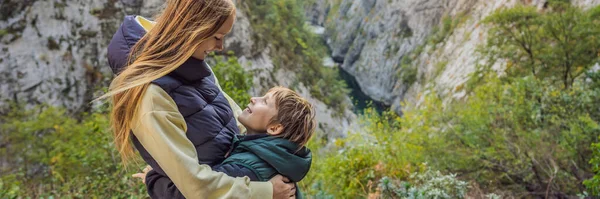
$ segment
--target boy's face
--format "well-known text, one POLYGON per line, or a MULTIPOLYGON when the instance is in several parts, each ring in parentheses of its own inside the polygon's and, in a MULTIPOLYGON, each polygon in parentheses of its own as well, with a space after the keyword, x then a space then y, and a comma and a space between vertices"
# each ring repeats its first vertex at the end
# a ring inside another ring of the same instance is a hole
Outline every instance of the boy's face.
POLYGON ((270 121, 277 114, 277 110, 274 97, 273 99, 271 92, 261 97, 252 97, 249 104, 238 117, 239 122, 245 126, 249 131, 249 132, 262 133, 266 132, 270 121))

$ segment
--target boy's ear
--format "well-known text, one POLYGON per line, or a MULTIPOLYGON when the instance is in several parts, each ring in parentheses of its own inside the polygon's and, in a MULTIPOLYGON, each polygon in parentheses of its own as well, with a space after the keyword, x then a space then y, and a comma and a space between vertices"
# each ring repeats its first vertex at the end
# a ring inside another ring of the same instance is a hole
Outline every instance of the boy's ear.
POLYGON ((268 125, 270 126, 267 128, 267 134, 272 135, 278 135, 282 133, 284 128, 282 124, 276 124, 272 125, 268 125))

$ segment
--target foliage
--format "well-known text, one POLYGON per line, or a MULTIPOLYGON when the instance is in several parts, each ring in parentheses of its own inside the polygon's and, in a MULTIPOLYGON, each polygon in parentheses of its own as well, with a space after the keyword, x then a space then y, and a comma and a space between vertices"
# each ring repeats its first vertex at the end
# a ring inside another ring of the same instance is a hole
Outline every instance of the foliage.
MULTIPOLYGON (((404 181, 415 184, 416 179, 407 177, 412 173, 418 171, 421 163, 428 162, 431 168, 446 173, 457 173, 465 180, 478 184, 487 192, 499 191, 513 193, 515 197, 535 196, 542 197, 555 197, 574 196, 585 191, 596 194, 590 186, 597 184, 597 180, 589 180, 587 190, 582 183, 597 171, 597 158, 590 163, 590 157, 598 153, 596 148, 589 148, 594 143, 598 143, 600 134, 599 118, 596 112, 600 106, 596 101, 600 96, 600 89, 591 89, 583 81, 576 83, 569 91, 536 79, 530 76, 513 78, 509 81, 486 73, 487 82, 474 89, 467 100, 443 103, 436 93, 427 94, 419 107, 407 108, 402 117, 391 114, 381 116, 368 111, 361 118, 361 129, 345 138, 339 140, 326 152, 315 156, 313 169, 305 181, 309 185, 324 184, 319 191, 337 198, 349 198, 364 197, 376 191, 373 184, 385 176, 393 176, 393 181, 404 181)), ((308 190, 309 194, 316 195, 317 190, 308 190)))
POLYGON ((567 92, 529 77, 515 79, 508 83, 504 83, 499 79, 488 76, 489 82, 476 89, 468 101, 463 105, 454 104, 449 115, 447 139, 451 147, 440 152, 445 157, 442 162, 436 162, 437 168, 443 167, 451 171, 458 171, 473 177, 479 183, 489 188, 507 189, 517 193, 528 192, 542 196, 567 194, 572 195, 584 190, 581 184, 591 170, 588 160, 592 153, 589 147, 592 143, 597 142, 600 131, 596 118, 591 117, 595 108, 593 99, 598 98, 598 90, 588 90, 578 85, 567 92))
POLYGON ((340 79, 337 69, 328 68, 323 66, 322 61, 327 52, 322 40, 308 30, 305 26, 305 20, 303 8, 305 4, 310 3, 300 0, 257 0, 255 1, 245 1, 243 7, 250 15, 250 20, 253 31, 253 39, 255 43, 253 51, 259 53, 269 47, 275 68, 284 68, 296 72, 300 81, 309 88, 311 95, 322 101, 335 109, 338 115, 341 115, 348 105, 345 99, 349 92, 344 82, 340 79))
POLYGON ((596 174, 596 175, 592 177, 592 178, 585 181, 584 183, 588 189, 589 193, 593 195, 600 195, 600 143, 595 143, 592 145, 593 155, 591 161, 590 159, 590 163, 592 166, 593 172, 597 173, 596 174))
MULTIPOLYGON (((592 165, 592 169, 595 174, 593 177, 585 181, 584 183, 588 189, 589 194, 598 196, 600 193, 600 142, 592 144, 591 149, 593 153, 591 157, 590 164, 592 165)), ((596 71, 597 72, 588 72, 587 75, 588 79, 586 79, 590 81, 590 87, 587 89, 600 90, 600 72, 596 71)), ((597 111, 592 117, 597 119, 599 117, 597 111)), ((594 107, 600 107, 597 103, 600 103, 596 99, 596 105, 591 105, 594 107)))
POLYGON ((569 88, 573 85, 574 80, 590 68, 597 60, 600 45, 600 41, 597 35, 600 31, 600 21, 597 17, 598 8, 584 11, 563 1, 549 1, 550 12, 539 13, 535 7, 519 5, 513 8, 498 10, 483 21, 491 25, 486 54, 497 59, 506 61, 507 72, 512 76, 521 76, 532 75, 537 78, 550 80, 562 83, 563 88, 569 88))
POLYGON ((394 133, 399 127, 399 118, 391 111, 385 112, 380 115, 374 108, 368 108, 360 120, 363 127, 359 132, 369 132, 369 134, 359 133, 352 133, 346 138, 336 140, 332 146, 325 147, 325 140, 312 139, 308 147, 312 149, 323 148, 318 152, 313 154, 313 163, 311 171, 300 185, 307 191, 307 195, 335 198, 350 198, 365 197, 370 193, 375 191, 379 179, 385 176, 394 176, 400 178, 408 177, 414 171, 418 169, 416 165, 411 165, 409 160, 418 160, 420 154, 412 154, 408 151, 417 151, 419 149, 411 143, 405 143, 400 141, 404 135, 394 133))
POLYGON ((245 72, 241 65, 238 62, 237 57, 234 56, 233 52, 229 51, 226 56, 214 56, 213 59, 215 63, 211 63, 212 68, 215 75, 219 81, 219 83, 223 91, 229 95, 233 100, 241 106, 244 106, 250 102, 250 96, 248 92, 253 84, 253 76, 249 73, 245 72))
MULTIPOLYGON (((486 192, 510 193, 512 197, 573 197, 579 195, 595 197, 599 196, 600 174, 600 127, 598 123, 600 119, 600 74, 589 70, 598 60, 598 39, 600 6, 584 11, 559 0, 550 2, 547 12, 539 12, 536 8, 523 6, 499 10, 483 21, 491 26, 486 46, 481 47, 483 61, 487 61, 480 71, 472 75, 468 97, 464 100, 444 102, 435 92, 426 93, 418 107, 407 107, 401 116, 372 114, 368 111, 361 118, 361 128, 347 137, 336 141, 316 157, 312 173, 307 177, 306 184, 320 189, 308 190, 309 194, 344 198, 366 197, 377 191, 373 184, 386 176, 392 176, 388 182, 405 182, 414 186, 417 180, 409 177, 410 173, 419 172, 419 164, 428 162, 432 170, 438 170, 444 173, 457 173, 465 180, 480 186, 486 192), (506 70, 498 71, 491 70, 491 66, 498 63, 506 63, 506 70)), ((414 76, 409 69, 415 54, 403 57, 403 81, 414 82, 414 76)), ((485 197, 501 197, 494 194, 485 197)))
MULTIPOLYGON (((542 115, 554 115, 550 117, 544 117, 539 121, 552 122, 556 129, 569 129, 572 138, 562 137, 557 134, 550 135, 567 140, 571 144, 581 146, 563 148, 577 151, 581 157, 574 163, 570 167, 577 167, 570 173, 561 176, 572 176, 573 180, 578 183, 574 186, 565 186, 564 190, 584 190, 580 183, 592 173, 597 173, 594 177, 585 181, 588 190, 584 192, 595 196, 599 195, 600 175, 598 168, 598 144, 591 144, 598 141, 597 130, 598 112, 589 110, 597 110, 599 106, 597 100, 588 100, 598 97, 598 82, 599 76, 597 72, 589 72, 591 67, 598 62, 600 42, 597 36, 600 31, 600 7, 595 7, 585 11, 580 8, 573 6, 567 0, 554 0, 548 2, 548 12, 540 13, 534 7, 520 6, 509 9, 499 10, 484 21, 492 26, 487 47, 482 51, 491 61, 490 66, 499 60, 506 61, 506 71, 507 77, 502 80, 508 82, 520 79, 514 77, 533 76, 539 84, 550 84, 546 86, 539 86, 539 90, 530 94, 539 95, 531 99, 540 102, 537 106, 544 106, 535 114, 542 115), (555 88, 559 84, 564 89, 573 91, 559 91, 555 88), (591 157, 589 164, 584 161, 591 157), (543 99, 553 99, 544 103, 543 99), (572 136, 573 133, 580 136, 572 136), (590 133, 583 135, 579 133, 590 133)), ((551 162, 548 168, 555 167, 554 172, 550 169, 546 171, 560 176, 561 168, 569 170, 569 166, 551 162)), ((540 181, 557 180, 554 176, 550 178, 535 176, 539 182, 537 186, 545 185, 540 181)), ((554 183, 546 183, 549 191, 554 183)), ((524 157, 531 159, 532 164, 536 158, 532 157, 524 157)), ((558 151, 557 153, 565 153, 565 151, 558 151)), ((476 80, 483 81, 483 77, 476 80)))
POLYGON ((112 142, 108 127, 108 118, 106 113, 98 112, 86 115, 80 120, 75 119, 62 108, 58 108, 41 106, 26 110, 19 106, 13 105, 7 115, 0 115, 0 143, 2 147, 0 154, 5 164, 1 165, 0 188, 0 198, 19 198, 23 197, 42 198, 46 197, 67 198, 126 198, 146 198, 145 188, 139 180, 130 178, 131 172, 122 167, 120 159, 112 142))

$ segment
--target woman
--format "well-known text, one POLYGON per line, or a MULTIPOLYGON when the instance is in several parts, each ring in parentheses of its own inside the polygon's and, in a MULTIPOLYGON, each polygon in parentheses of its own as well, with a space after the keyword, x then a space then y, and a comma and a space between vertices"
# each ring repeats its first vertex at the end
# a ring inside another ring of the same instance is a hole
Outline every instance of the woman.
POLYGON ((232 178, 222 173, 211 171, 210 167, 221 162, 230 147, 233 134, 237 131, 236 120, 226 96, 220 89, 209 66, 203 61, 208 52, 222 49, 222 41, 224 36, 229 33, 235 20, 235 7, 231 0, 168 0, 164 11, 160 14, 152 28, 147 31, 142 28, 143 20, 128 15, 109 45, 109 63, 114 72, 118 74, 112 82, 108 93, 100 98, 110 97, 112 101, 111 124, 114 134, 116 146, 126 164, 134 154, 132 147, 132 143, 144 159, 154 170, 157 174, 168 177, 174 183, 168 187, 155 187, 149 183, 147 187, 151 197, 160 197, 161 193, 153 190, 178 189, 187 198, 292 198, 296 188, 290 183, 286 184, 281 176, 276 176, 269 182, 250 182, 248 178, 232 178))

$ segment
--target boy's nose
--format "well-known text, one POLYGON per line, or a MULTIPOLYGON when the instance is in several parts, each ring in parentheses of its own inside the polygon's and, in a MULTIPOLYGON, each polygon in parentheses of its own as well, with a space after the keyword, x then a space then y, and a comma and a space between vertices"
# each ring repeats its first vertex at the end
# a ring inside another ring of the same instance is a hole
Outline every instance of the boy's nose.
POLYGON ((250 100, 252 104, 254 104, 256 100, 254 97, 251 97, 251 100, 250 100))

